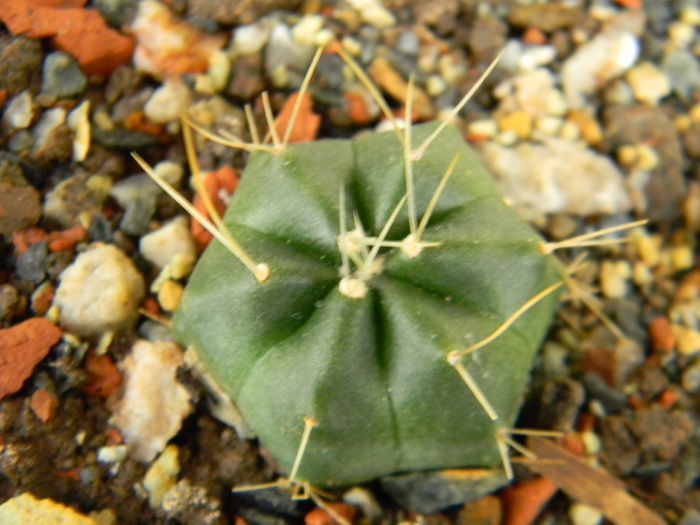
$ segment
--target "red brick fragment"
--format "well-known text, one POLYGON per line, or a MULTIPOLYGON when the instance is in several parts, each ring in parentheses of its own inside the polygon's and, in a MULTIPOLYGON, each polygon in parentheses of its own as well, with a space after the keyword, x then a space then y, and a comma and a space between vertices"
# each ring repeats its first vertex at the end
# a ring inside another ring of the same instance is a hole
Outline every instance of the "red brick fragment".
MULTIPOLYGON (((307 92, 302 99, 289 140, 290 143, 312 141, 317 137, 321 121, 321 116, 313 112, 311 95, 307 92)), ((291 95, 285 102, 281 111, 276 120, 277 129, 279 136, 283 139, 291 119, 294 106, 299 95, 298 92, 291 95)))
POLYGON ((108 397, 117 392, 121 384, 122 377, 120 372, 110 356, 106 355, 97 355, 94 351, 90 351, 86 359, 85 367, 88 377, 88 384, 83 389, 89 396, 104 397, 108 397))
MULTIPOLYGON (((317 507, 304 516, 305 525, 335 525, 339 523, 330 514, 327 510, 317 507)), ((346 503, 338 502, 327 502, 326 506, 339 516, 345 519, 349 523, 353 522, 356 512, 356 508, 346 503)))
POLYGON ((40 38, 53 37, 53 43, 56 48, 74 56, 88 75, 107 75, 119 66, 129 62, 135 45, 132 39, 108 27, 98 10, 82 9, 84 0, 0 0, 0 18, 13 34, 23 34, 32 38, 40 38))
POLYGON ((46 389, 40 388, 34 392, 30 400, 30 407, 37 417, 44 423, 51 421, 55 416, 58 406, 58 401, 57 397, 46 389))
POLYGON ((547 478, 542 477, 519 483, 509 488, 504 492, 503 497, 506 510, 504 525, 528 525, 533 522, 541 510, 557 490, 557 486, 547 478))
MULTIPOLYGON (((204 189, 214 205, 214 207, 220 216, 222 217, 228 205, 227 198, 231 196, 237 187, 239 179, 235 170, 229 166, 225 166, 216 171, 208 173, 203 177, 203 183, 204 189)), ((212 236, 196 219, 191 218, 191 229, 194 237, 200 249, 204 249, 211 240, 212 236)), ((204 216, 209 217, 202 197, 198 194, 194 196, 193 204, 197 210, 201 212, 204 216)))
POLYGON ((74 249, 76 244, 86 239, 87 235, 87 230, 81 225, 77 225, 73 227, 65 230, 51 232, 49 235, 49 249, 54 252, 61 251, 70 251, 74 249))
POLYGON ((676 345, 676 339, 671 328, 671 324, 668 317, 663 316, 654 318, 649 325, 649 334, 655 351, 668 352, 673 350, 676 345))
POLYGON ((31 374, 34 368, 48 353, 53 345, 59 341, 63 331, 47 319, 36 317, 23 322, 10 328, 0 330, 0 399, 19 390, 25 381, 31 374))

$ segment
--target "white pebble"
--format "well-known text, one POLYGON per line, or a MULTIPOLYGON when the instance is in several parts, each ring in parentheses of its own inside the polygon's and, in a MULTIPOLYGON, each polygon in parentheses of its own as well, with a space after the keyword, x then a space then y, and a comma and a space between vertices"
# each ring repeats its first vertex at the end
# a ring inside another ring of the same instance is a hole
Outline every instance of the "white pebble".
POLYGON ((3 122, 9 126, 10 130, 23 129, 27 128, 30 124, 34 116, 34 111, 31 94, 28 89, 18 94, 8 103, 3 115, 3 122))
POLYGON ((130 259, 119 249, 113 245, 95 244, 87 251, 79 255, 72 264, 65 269, 60 276, 60 283, 53 302, 60 310, 60 324, 72 332, 84 336, 99 335, 107 331, 119 331, 129 328, 138 316, 138 307, 145 293, 145 287, 143 278, 130 259))
POLYGON ((381 519, 382 515, 382 510, 374 496, 370 491, 363 487, 356 486, 348 490, 343 494, 342 498, 344 502, 360 508, 364 517, 372 521, 377 521, 381 519))
POLYGON ((143 481, 143 485, 148 494, 149 501, 149 505, 152 509, 156 509, 160 507, 164 496, 171 488, 175 486, 180 469, 178 453, 178 447, 174 445, 169 445, 165 449, 153 463, 147 472, 143 481))
POLYGON ((42 150, 47 144, 53 133, 57 128, 65 123, 67 113, 66 110, 60 107, 56 107, 43 113, 42 117, 32 130, 32 132, 34 139, 33 152, 36 153, 42 150))
POLYGON ((230 48, 230 52, 233 56, 252 55, 260 52, 266 44, 269 38, 273 27, 276 23, 275 19, 271 17, 266 17, 252 24, 244 25, 236 28, 233 33, 233 41, 230 48))
POLYGON ((89 119, 90 101, 86 100, 68 114, 68 125, 75 134, 73 141, 73 154, 72 158, 74 162, 81 162, 85 159, 89 150, 91 139, 91 129, 89 119))
POLYGON ((112 446, 104 446, 99 448, 97 452, 97 459, 98 463, 117 463, 123 461, 127 456, 128 450, 126 445, 114 445, 112 446))
POLYGON ((188 219, 184 216, 178 216, 158 229, 142 237, 139 243, 139 250, 147 260, 159 268, 163 268, 173 261, 177 255, 181 255, 194 258, 196 255, 196 245, 188 226, 188 219))
POLYGON ((171 342, 138 340, 134 345, 131 352, 119 365, 125 376, 123 395, 115 406, 112 421, 120 430, 129 449, 130 455, 139 462, 150 462, 162 451, 166 444, 179 430, 183 420, 192 410, 189 392, 176 380, 176 373, 179 366, 183 364, 183 355, 178 346, 171 342))
POLYGON ((603 517, 602 513, 596 509, 587 505, 580 503, 573 503, 569 509, 569 516, 573 524, 574 525, 597 525, 602 521, 603 517))
POLYGON ((303 16, 299 21, 292 29, 292 36, 297 43, 308 46, 315 45, 315 40, 317 35, 322 29, 324 19, 321 15, 314 14, 303 16))
POLYGON ((491 119, 482 119, 471 122, 468 126, 469 133, 482 137, 493 138, 498 132, 498 124, 495 120, 491 119))
POLYGON ((562 67, 562 81, 567 100, 572 108, 578 109, 586 105, 586 98, 610 80, 624 73, 636 60, 640 52, 640 44, 638 38, 632 33, 618 30, 599 33, 596 37, 582 45, 565 61, 562 67))
POLYGON ((392 13, 385 8, 378 0, 349 0, 353 8, 359 12, 363 21, 380 29, 392 26, 396 23, 396 21, 392 13))
POLYGON ((628 286, 627 282, 632 272, 629 264, 625 261, 618 261, 606 260, 602 262, 600 269, 600 280, 601 290, 604 296, 608 298, 622 298, 626 295, 628 286))
POLYGON ((493 142, 487 142, 479 146, 485 161, 497 178, 506 196, 512 200, 519 211, 528 218, 535 219, 549 213, 565 213, 583 216, 616 213, 629 210, 631 206, 623 175, 607 156, 600 155, 584 145, 558 139, 549 139, 543 144, 523 142, 512 148, 503 147, 493 142))
POLYGON ((668 95, 671 91, 671 86, 669 81, 665 74, 650 62, 644 62, 628 71, 627 76, 627 80, 636 99, 647 104, 656 105, 660 99, 668 95))
POLYGON ((526 71, 533 70, 541 66, 551 63, 556 58, 556 49, 550 45, 537 45, 526 47, 518 59, 518 65, 520 69, 526 71))
POLYGON ((163 85, 154 92, 144 106, 144 112, 147 118, 152 122, 162 124, 177 120, 181 114, 185 112, 189 103, 190 97, 189 89, 185 83, 178 78, 170 78, 165 81, 163 85))

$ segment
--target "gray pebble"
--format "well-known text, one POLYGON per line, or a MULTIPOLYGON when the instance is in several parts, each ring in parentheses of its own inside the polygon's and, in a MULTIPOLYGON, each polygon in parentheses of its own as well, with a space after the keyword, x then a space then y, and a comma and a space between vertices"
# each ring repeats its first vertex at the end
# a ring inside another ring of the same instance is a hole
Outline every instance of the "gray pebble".
POLYGON ((413 56, 417 54, 419 49, 419 43, 418 38, 413 31, 406 31, 400 35, 396 43, 395 49, 399 52, 408 55, 413 56))
POLYGON ((697 359, 683 371, 681 383, 685 390, 690 393, 695 393, 700 391, 700 359, 697 359))
POLYGON ((150 219, 155 211, 156 205, 156 200, 149 196, 142 196, 128 203, 126 207, 125 212, 120 222, 120 228, 129 235, 142 235, 148 232, 150 219))
POLYGON ((700 525, 700 511, 693 509, 688 509, 684 514, 680 521, 679 520, 678 525, 700 525))
MULTIPOLYGON (((235 499, 247 506, 254 507, 259 510, 257 512, 286 516, 292 518, 299 518, 303 514, 297 501, 291 499, 288 492, 280 488, 274 487, 255 491, 239 492, 235 494, 235 499)), ((253 509, 247 509, 252 511, 253 509)))
POLYGON ((120 28, 134 17, 138 6, 138 0, 92 0, 91 6, 99 11, 109 24, 115 27, 120 28))
POLYGON ((119 128, 112 130, 104 130, 93 126, 92 131, 92 136, 97 143, 107 148, 127 151, 138 150, 142 150, 160 143, 160 139, 151 134, 136 130, 128 130, 123 128, 119 128))
POLYGON ((587 373, 583 379, 583 383, 588 394, 595 399, 602 403, 608 413, 618 413, 624 409, 627 405, 627 399, 624 393, 609 386, 598 374, 592 373, 587 373))
POLYGON ((676 50, 665 55, 661 64, 661 68, 668 78, 674 92, 687 101, 691 100, 693 92, 700 88, 700 65, 694 55, 687 51, 683 50, 676 50))
POLYGON ((44 61, 42 73, 42 94, 47 95, 52 95, 61 98, 69 98, 80 94, 85 90, 87 83, 87 78, 77 61, 69 55, 60 51, 56 51, 48 55, 44 61))
POLYGON ((30 246, 25 252, 18 256, 16 264, 16 269, 19 276, 24 280, 37 284, 41 282, 46 274, 46 270, 48 253, 48 245, 47 241, 40 241, 30 246))
POLYGON ((5 321, 10 321, 17 315, 20 305, 20 298, 18 290, 13 286, 9 284, 0 285, 0 320, 5 321))
POLYGON ((508 482, 501 470, 467 469, 462 471, 465 475, 451 475, 447 473, 452 471, 438 471, 409 473, 385 477, 380 480, 382 487, 401 507, 411 511, 427 514, 433 514, 445 508, 477 500, 486 495, 506 485, 508 482))

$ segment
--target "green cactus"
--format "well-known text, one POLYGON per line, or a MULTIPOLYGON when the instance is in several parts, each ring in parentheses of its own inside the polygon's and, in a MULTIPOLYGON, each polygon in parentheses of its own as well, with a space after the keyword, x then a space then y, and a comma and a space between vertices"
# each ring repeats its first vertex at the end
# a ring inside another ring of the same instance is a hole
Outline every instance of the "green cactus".
POLYGON ((173 322, 178 339, 193 347, 214 379, 227 393, 284 471, 292 471, 307 417, 316 422, 294 476, 322 488, 361 482, 397 472, 463 466, 496 466, 500 460, 497 432, 515 422, 533 358, 551 321, 558 297, 554 290, 564 277, 559 263, 541 250, 543 240, 505 203, 493 180, 455 128, 428 123, 400 132, 371 133, 352 140, 325 140, 254 152, 222 222, 251 257, 246 267, 220 243, 212 242, 196 266, 173 322), (503 333, 481 348, 464 356, 459 351, 499 330, 503 333), (526 311, 522 307, 539 294, 541 298, 526 311), (256 280, 254 261, 262 261, 256 280))

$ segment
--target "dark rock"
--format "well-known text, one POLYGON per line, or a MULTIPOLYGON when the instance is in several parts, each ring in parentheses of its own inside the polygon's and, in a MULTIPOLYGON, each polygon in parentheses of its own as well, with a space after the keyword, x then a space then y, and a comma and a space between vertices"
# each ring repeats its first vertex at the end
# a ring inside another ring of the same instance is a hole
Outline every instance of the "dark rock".
POLYGON ((80 215, 96 213, 101 210, 103 197, 88 187, 86 183, 88 174, 78 174, 69 177, 61 182, 51 191, 46 196, 44 206, 44 216, 64 228, 69 228, 78 224, 80 215))
POLYGON ((597 374, 588 372, 584 377, 583 381, 586 391, 592 398, 600 402, 609 414, 615 414, 621 412, 627 405, 627 398, 624 393, 611 387, 597 374))
POLYGON ((468 43, 470 49, 477 63, 490 63, 505 45, 507 40, 508 26, 498 19, 491 16, 483 16, 476 20, 469 34, 468 43))
POLYGON ((22 279, 33 283, 38 284, 44 279, 47 269, 48 245, 47 241, 41 241, 32 245, 23 253, 17 257, 16 268, 17 273, 22 279))
POLYGON ((4 182, 0 182, 0 234, 4 235, 8 235, 14 232, 36 224, 41 215, 40 193, 31 186, 16 186, 12 184, 4 182))
POLYGON ((273 514, 266 513, 255 508, 245 507, 238 509, 241 516, 251 525, 291 525, 297 521, 273 514))
POLYGON ((672 121, 660 107, 636 106, 631 108, 613 107, 606 113, 605 118, 607 124, 605 146, 612 151, 623 145, 636 144, 652 144, 659 157, 659 164, 650 174, 650 179, 646 187, 647 206, 646 216, 650 221, 669 222, 680 218, 681 205, 686 193, 686 186, 683 174, 683 161, 681 144, 678 133, 672 121))
POLYGON ((639 441, 639 447, 644 455, 645 463, 670 462, 679 457, 679 452, 690 438, 695 426, 694 422, 685 412, 679 411, 670 412, 660 407, 654 406, 636 411, 630 428, 639 441))
POLYGON ((558 381, 550 381, 544 384, 539 396, 539 405, 537 427, 566 432, 570 431, 575 427, 579 412, 585 398, 583 385, 571 379, 565 379, 558 381))
POLYGON ((450 469, 452 470, 409 473, 385 477, 380 480, 382 487, 402 508, 412 511, 427 514, 432 514, 449 507, 474 501, 508 484, 508 482, 501 470, 477 469, 450 469))
POLYGON ((268 13, 277 10, 285 10, 294 11, 302 4, 303 0, 229 0, 225 2, 218 0, 189 0, 188 5, 188 15, 214 19, 218 24, 230 25, 249 24, 259 19, 268 13))
POLYGON ((29 184, 25 177, 23 169, 15 157, 15 156, 7 152, 0 151, 0 182, 7 183, 17 186, 26 186, 29 184))
POLYGON ((290 492, 278 487, 271 487, 265 489, 235 492, 235 499, 246 507, 254 508, 267 515, 284 516, 291 518, 298 518, 303 515, 303 511, 298 501, 291 499, 290 492))
POLYGON ((623 476, 628 474, 639 464, 640 458, 640 452, 636 438, 626 420, 626 416, 620 416, 612 415, 601 420, 600 434, 602 442, 602 449, 600 458, 604 464, 616 474, 623 476))
POLYGON ((13 286, 9 284, 2 284, 0 287, 0 320, 5 322, 10 321, 18 314, 21 307, 21 298, 17 289, 13 286))
POLYGON ((148 133, 136 130, 128 130, 123 128, 119 128, 112 130, 104 130, 97 127, 92 127, 92 137, 96 142, 105 147, 125 151, 140 151, 161 143, 159 138, 148 133))
POLYGON ((60 98, 69 98, 81 94, 85 89, 87 85, 87 78, 77 61, 69 55, 60 51, 56 51, 48 55, 44 61, 42 73, 42 94, 47 95, 51 95, 60 98))
POLYGON ((1 35, 0 40, 0 86, 8 91, 11 97, 39 82, 42 57, 41 43, 37 40, 33 40, 22 36, 13 36, 1 35))
POLYGON ((136 13, 138 6, 138 0, 92 0, 91 7, 98 10, 109 24, 116 28, 120 28, 132 20, 136 13))
POLYGON ((119 225, 122 230, 128 234, 133 235, 143 235, 149 231, 149 223, 155 211, 156 200, 150 196, 145 196, 142 198, 138 198, 130 202, 127 206, 119 225))
POLYGON ((530 4, 526 5, 515 3, 508 8, 508 21, 513 25, 526 28, 533 27, 546 32, 550 32, 569 27, 573 24, 581 14, 580 9, 568 6, 561 3, 544 3, 530 4))
POLYGON ((253 99, 264 90, 265 86, 263 75, 263 66, 261 54, 255 54, 237 57, 232 66, 232 72, 229 84, 227 90, 227 94, 242 100, 248 101, 253 99))
POLYGON ((113 230, 111 222, 101 213, 95 213, 92 217, 88 231, 88 236, 92 242, 103 242, 108 243, 111 241, 113 230))
POLYGON ((457 0, 451 0, 436 2, 432 0, 417 0, 412 3, 413 7, 414 15, 420 25, 434 27, 437 33, 443 35, 448 33, 454 30, 458 20, 457 16, 460 8, 460 2, 457 0))

